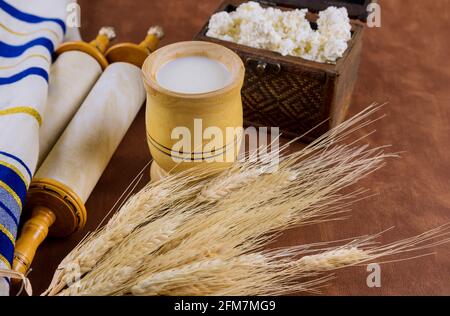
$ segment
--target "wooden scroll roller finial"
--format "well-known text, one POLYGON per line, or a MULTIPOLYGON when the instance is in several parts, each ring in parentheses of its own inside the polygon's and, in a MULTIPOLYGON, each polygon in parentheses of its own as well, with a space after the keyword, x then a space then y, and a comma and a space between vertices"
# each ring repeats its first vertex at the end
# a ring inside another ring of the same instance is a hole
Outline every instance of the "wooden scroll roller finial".
POLYGON ((114 39, 116 35, 113 27, 102 27, 99 32, 95 39, 88 43, 81 41, 67 42, 60 45, 56 51, 56 54, 59 55, 65 52, 70 51, 80 51, 85 53, 91 56, 96 59, 103 69, 104 69, 108 66, 108 62, 105 57, 104 54, 108 46, 110 41, 114 39))
POLYGON ((157 49, 159 42, 164 36, 164 32, 162 27, 158 26, 151 26, 148 31, 146 37, 142 42, 138 44, 130 43, 123 43, 117 44, 108 49, 105 55, 106 59, 111 63, 118 62, 126 62, 134 65, 140 68, 149 54, 150 54, 157 49))
POLYGON ((48 235, 63 237, 67 236, 84 227, 86 221, 87 213, 83 203, 79 197, 70 189, 61 183, 51 179, 43 179, 39 180, 34 180, 30 186, 28 199, 26 207, 31 209, 32 213, 31 217, 24 225, 20 236, 16 243, 13 264, 13 270, 25 274, 32 262, 36 252, 39 246, 48 235))

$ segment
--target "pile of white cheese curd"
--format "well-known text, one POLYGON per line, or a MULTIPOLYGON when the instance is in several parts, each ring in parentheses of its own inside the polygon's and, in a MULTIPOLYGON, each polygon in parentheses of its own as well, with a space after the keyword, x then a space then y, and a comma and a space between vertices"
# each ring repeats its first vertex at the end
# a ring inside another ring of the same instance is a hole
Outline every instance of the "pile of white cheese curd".
POLYGON ((299 9, 284 11, 272 7, 264 8, 258 3, 253 1, 241 4, 234 12, 220 12, 213 15, 209 22, 207 36, 256 48, 265 49, 277 52, 284 56, 297 56, 309 60, 324 63, 335 63, 338 58, 342 57, 348 46, 348 42, 351 38, 351 25, 346 8, 330 7, 318 13, 317 29, 314 29, 306 17, 308 9, 299 9))

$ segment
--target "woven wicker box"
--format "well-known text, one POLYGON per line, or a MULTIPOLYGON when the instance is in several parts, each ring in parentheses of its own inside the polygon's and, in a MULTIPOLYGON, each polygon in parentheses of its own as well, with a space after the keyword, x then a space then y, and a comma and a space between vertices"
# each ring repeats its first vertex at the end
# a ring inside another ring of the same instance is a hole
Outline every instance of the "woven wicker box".
MULTIPOLYGON (((279 127, 284 136, 293 137, 301 136, 310 131, 302 140, 306 142, 312 141, 337 124, 343 121, 345 117, 350 104, 359 66, 364 26, 363 20, 367 17, 366 8, 369 0, 336 1, 332 0, 280 0, 260 2, 262 6, 274 6, 286 11, 292 8, 308 8, 312 13, 307 17, 313 25, 317 15, 313 13, 332 5, 346 7, 352 20, 352 37, 348 44, 348 48, 343 56, 334 64, 326 64, 306 60, 299 57, 285 56, 275 52, 245 46, 212 38, 206 36, 208 21, 196 36, 196 40, 211 41, 225 46, 236 52, 243 60, 246 66, 246 74, 244 86, 242 92, 244 112, 244 119, 246 124, 256 126, 279 127)), ((240 0, 227 0, 220 5, 216 12, 224 11, 233 12, 238 5, 248 1, 240 0)))

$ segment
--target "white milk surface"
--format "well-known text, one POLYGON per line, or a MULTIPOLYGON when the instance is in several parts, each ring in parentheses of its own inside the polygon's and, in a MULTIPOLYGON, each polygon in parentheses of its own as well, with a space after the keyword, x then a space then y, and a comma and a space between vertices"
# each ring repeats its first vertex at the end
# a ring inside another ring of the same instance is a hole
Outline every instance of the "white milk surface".
POLYGON ((160 67, 157 73, 157 80, 159 85, 170 91, 181 93, 192 94, 205 93, 218 90, 226 86, 231 83, 232 77, 225 65, 215 60, 201 56, 189 56, 175 59, 164 64, 160 67))

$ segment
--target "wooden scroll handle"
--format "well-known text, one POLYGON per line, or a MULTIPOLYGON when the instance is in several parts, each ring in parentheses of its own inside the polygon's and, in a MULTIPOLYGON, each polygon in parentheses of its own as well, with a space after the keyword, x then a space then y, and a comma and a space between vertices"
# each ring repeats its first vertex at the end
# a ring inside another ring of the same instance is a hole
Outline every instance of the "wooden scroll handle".
POLYGON ((100 65, 102 69, 106 69, 109 64, 104 55, 110 41, 114 39, 116 35, 114 29, 111 27, 104 27, 100 29, 96 39, 88 43, 81 41, 75 41, 65 42, 60 45, 55 51, 56 55, 71 51, 80 51, 85 53, 89 55, 95 59, 100 65))
POLYGON ((47 236, 51 225, 55 222, 56 216, 49 208, 39 206, 34 208, 32 212, 32 217, 24 224, 20 238, 16 242, 13 264, 14 270, 23 274, 26 274, 34 258, 37 249, 47 236))
POLYGON ((83 227, 86 222, 87 213, 83 203, 77 195, 71 189, 55 180, 51 179, 34 179, 31 184, 28 192, 27 205, 26 207, 32 211, 31 218, 24 224, 21 234, 16 243, 13 264, 13 270, 25 274, 32 262, 38 248, 48 235, 56 237, 63 237, 68 236, 83 227))
POLYGON ((138 44, 130 43, 123 43, 117 44, 111 47, 106 51, 105 56, 109 63, 122 62, 129 63, 141 68, 143 63, 148 56, 157 49, 160 40, 164 35, 164 30, 159 25, 150 27, 144 40, 138 44))

